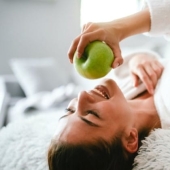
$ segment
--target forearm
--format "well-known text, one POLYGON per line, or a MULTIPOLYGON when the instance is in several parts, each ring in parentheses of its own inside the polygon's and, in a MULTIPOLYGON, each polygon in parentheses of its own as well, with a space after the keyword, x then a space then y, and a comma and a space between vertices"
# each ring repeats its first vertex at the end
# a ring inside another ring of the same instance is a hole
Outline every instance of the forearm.
POLYGON ((79 57, 83 54, 84 49, 88 43, 97 40, 103 41, 108 45, 109 45, 113 52, 115 57, 114 61, 112 64, 112 68, 115 68, 123 63, 123 60, 121 54, 121 50, 119 46, 119 42, 124 39, 128 37, 133 35, 142 33, 147 32, 150 30, 150 15, 149 11, 146 9, 130 16, 108 22, 100 23, 88 23, 84 26, 83 31, 73 42, 70 48, 68 53, 70 61, 73 62, 73 57, 76 50, 79 57))
POLYGON ((120 41, 128 37, 133 35, 142 33, 147 32, 149 32, 151 23, 149 10, 147 9, 146 9, 134 14, 127 17, 122 18, 117 20, 112 21, 111 23, 113 27, 114 31, 116 29, 119 38, 119 42, 120 41))

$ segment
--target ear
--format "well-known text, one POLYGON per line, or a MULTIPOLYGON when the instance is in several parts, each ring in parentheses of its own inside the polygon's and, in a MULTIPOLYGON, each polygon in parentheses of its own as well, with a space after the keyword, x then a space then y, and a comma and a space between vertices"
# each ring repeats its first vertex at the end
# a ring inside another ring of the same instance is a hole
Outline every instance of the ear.
POLYGON ((136 129, 134 128, 133 128, 129 130, 123 138, 122 140, 124 148, 125 148, 127 152, 132 153, 136 152, 138 149, 138 133, 136 129))

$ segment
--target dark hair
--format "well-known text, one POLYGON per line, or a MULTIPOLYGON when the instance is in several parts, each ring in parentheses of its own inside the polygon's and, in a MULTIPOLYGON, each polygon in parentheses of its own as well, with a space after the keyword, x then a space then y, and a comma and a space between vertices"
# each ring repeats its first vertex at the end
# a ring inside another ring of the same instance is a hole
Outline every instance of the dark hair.
MULTIPOLYGON (((114 138, 110 143, 107 142, 102 139, 98 139, 96 143, 91 144, 84 144, 86 143, 78 144, 71 144, 53 139, 50 145, 48 153, 48 159, 49 169, 52 170, 131 170, 134 158, 137 154, 138 153, 131 154, 131 155, 126 152, 122 146, 122 143, 119 135, 119 137, 114 138)), ((139 147, 141 144, 141 139, 148 135, 148 131, 143 131, 143 132, 139 134, 139 147)))

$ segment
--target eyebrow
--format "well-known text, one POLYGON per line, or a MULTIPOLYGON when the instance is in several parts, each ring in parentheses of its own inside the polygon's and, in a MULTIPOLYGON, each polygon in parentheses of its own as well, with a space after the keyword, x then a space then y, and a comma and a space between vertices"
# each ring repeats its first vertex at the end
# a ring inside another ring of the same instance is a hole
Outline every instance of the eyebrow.
MULTIPOLYGON (((80 116, 78 117, 87 124, 94 127, 98 127, 100 126, 96 124, 80 116)), ((63 115, 63 116, 58 119, 60 120, 70 115, 63 115)))
POLYGON ((84 118, 79 116, 81 120, 88 124, 88 125, 96 127, 98 127, 100 126, 84 118))
POLYGON ((59 120, 63 119, 65 117, 70 116, 68 115, 64 115, 60 117, 59 120))

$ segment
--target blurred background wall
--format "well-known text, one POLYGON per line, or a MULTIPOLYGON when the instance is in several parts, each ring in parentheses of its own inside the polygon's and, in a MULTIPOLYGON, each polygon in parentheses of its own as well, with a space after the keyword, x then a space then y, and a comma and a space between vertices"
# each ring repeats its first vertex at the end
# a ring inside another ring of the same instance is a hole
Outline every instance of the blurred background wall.
MULTIPOLYGON (((9 64, 9 60, 12 58, 51 57, 56 57, 58 62, 68 71, 72 66, 69 62, 67 55, 67 52, 72 41, 80 32, 81 26, 88 21, 93 21, 98 22, 108 20, 115 17, 119 17, 133 13, 140 9, 137 9, 139 1, 135 0, 130 1, 123 6, 122 5, 126 1, 121 0, 121 2, 114 0, 41 0, 0 0, 0 74, 8 74, 12 73, 9 64), (109 5, 114 4, 116 5, 109 5)), ((166 46, 165 40, 162 37, 150 38, 143 35, 136 35, 138 36, 133 36, 121 42, 122 52, 131 49, 144 47, 153 49, 159 52, 165 51, 162 47, 166 46)))
POLYGON ((67 69, 71 67, 67 57, 67 52, 72 40, 76 36, 80 33, 80 0, 0 0, 0 74, 9 74, 12 72, 10 68, 8 63, 11 58, 15 58, 44 57, 57 57, 58 62, 66 63, 63 65, 67 69))

